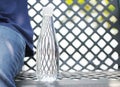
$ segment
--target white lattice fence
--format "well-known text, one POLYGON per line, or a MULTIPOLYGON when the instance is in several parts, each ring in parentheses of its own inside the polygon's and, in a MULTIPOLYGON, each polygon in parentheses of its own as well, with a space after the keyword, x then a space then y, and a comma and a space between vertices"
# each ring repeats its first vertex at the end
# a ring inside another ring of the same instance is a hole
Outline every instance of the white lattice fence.
MULTIPOLYGON (((118 0, 28 0, 29 16, 30 14, 31 20, 31 24, 34 31, 34 49, 36 52, 36 47, 38 35, 39 35, 41 26, 42 18, 42 7, 48 5, 50 5, 54 7, 54 25, 56 29, 56 33, 57 39, 59 43, 60 55, 59 65, 60 67, 60 71, 67 71, 71 72, 78 71, 89 71, 106 70, 113 71, 118 70, 119 62, 119 26, 120 28, 119 21, 119 15, 118 0)), ((23 70, 31 72, 35 71, 36 60, 35 62, 36 55, 35 54, 33 58, 25 58, 25 64, 23 68, 23 70)))

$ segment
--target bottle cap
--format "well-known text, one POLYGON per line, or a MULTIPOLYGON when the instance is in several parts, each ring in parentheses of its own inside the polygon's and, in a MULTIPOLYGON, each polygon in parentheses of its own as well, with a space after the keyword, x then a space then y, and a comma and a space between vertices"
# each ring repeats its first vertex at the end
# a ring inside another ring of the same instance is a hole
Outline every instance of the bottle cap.
POLYGON ((49 6, 45 7, 43 7, 42 12, 43 10, 43 15, 52 16, 53 14, 53 8, 49 6))

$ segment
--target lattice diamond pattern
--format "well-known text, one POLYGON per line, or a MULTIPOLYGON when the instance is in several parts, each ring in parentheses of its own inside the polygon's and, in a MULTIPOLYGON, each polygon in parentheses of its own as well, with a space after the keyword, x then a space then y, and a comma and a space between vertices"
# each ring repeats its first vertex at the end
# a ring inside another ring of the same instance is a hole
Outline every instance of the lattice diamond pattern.
MULTIPOLYGON (((43 6, 50 5, 54 7, 55 8, 54 17, 54 25, 56 29, 56 33, 57 39, 59 43, 60 53, 60 59, 59 61, 60 71, 71 71, 69 72, 77 71, 106 70, 116 70, 118 69, 119 61, 119 33, 119 28, 120 26, 118 22, 119 13, 118 8, 118 0, 86 0, 84 4, 84 2, 79 2, 79 0, 70 0, 75 2, 71 3, 67 2, 67 0, 39 0, 28 0, 29 16, 30 14, 31 20, 31 24, 34 31, 34 49, 36 52, 36 47, 38 36, 40 32, 41 25, 42 19, 42 15, 41 11, 43 6)), ((22 70, 34 72, 35 70, 35 60, 36 56, 35 54, 33 58, 25 58, 25 64, 22 70)))

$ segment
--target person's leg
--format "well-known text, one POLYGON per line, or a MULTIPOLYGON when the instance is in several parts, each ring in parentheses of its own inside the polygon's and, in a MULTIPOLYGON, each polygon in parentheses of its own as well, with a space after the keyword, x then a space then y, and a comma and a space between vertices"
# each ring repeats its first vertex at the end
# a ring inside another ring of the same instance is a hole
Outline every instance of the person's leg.
POLYGON ((14 77, 18 74, 21 69, 23 64, 23 60, 25 53, 25 41, 21 36, 21 35, 17 33, 17 32, 10 29, 8 27, 0 26, 0 87, 15 87, 14 77))

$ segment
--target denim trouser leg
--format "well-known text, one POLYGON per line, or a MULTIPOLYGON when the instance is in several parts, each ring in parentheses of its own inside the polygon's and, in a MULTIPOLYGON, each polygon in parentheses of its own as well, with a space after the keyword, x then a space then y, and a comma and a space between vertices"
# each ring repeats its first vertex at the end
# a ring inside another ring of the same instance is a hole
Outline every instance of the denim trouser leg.
POLYGON ((17 33, 17 32, 10 29, 8 27, 0 26, 0 87, 15 87, 14 77, 16 76, 21 69, 23 64, 23 60, 25 53, 24 54, 25 50, 25 45, 26 45, 24 40, 21 36, 21 35, 17 33))

